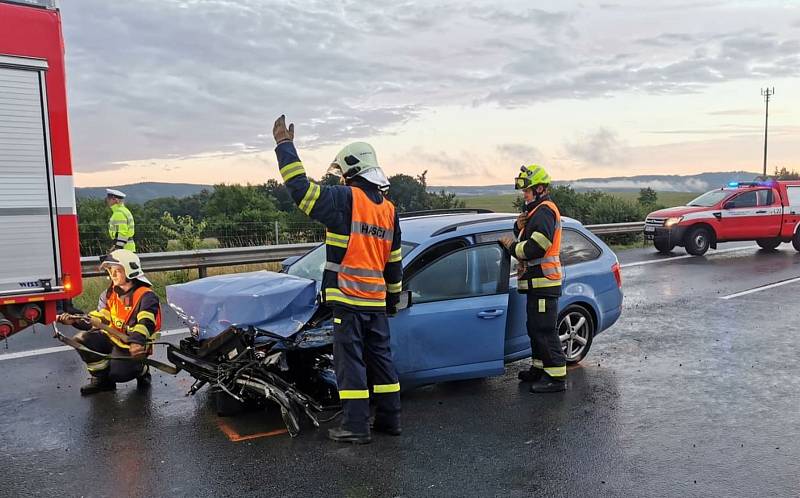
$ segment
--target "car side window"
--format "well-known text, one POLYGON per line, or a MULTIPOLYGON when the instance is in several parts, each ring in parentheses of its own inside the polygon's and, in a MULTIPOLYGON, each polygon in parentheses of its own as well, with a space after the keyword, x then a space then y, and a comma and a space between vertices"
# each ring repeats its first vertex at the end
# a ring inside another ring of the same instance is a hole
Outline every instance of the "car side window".
POLYGON ((461 249, 444 256, 417 272, 407 284, 407 289, 412 290, 412 299, 414 304, 497 294, 505 291, 504 280, 507 284, 507 265, 503 248, 496 244, 487 244, 461 249))
POLYGON ((735 197, 728 203, 730 208, 748 208, 757 206, 758 202, 756 191, 751 191, 739 195, 735 197))
POLYGON ((418 257, 411 262, 404 270, 404 280, 409 281, 416 273, 429 264, 444 255, 467 246, 469 242, 462 238, 456 238, 439 243, 427 249, 418 257))
POLYGON ((567 266, 597 259, 602 255, 601 250, 590 240, 578 231, 570 229, 563 229, 561 242, 560 259, 563 266, 567 266))
POLYGON ((764 189, 756 191, 757 195, 758 203, 759 206, 771 206, 774 202, 774 195, 773 190, 769 189, 764 189))

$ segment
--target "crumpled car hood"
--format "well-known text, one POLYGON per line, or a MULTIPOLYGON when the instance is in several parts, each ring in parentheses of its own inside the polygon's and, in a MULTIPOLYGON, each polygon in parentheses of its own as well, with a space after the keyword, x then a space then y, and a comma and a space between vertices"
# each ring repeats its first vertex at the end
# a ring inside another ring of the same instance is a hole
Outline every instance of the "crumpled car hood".
POLYGON ((168 304, 191 326, 199 329, 198 339, 204 339, 214 337, 232 325, 243 328, 251 326, 287 338, 298 332, 314 314, 318 307, 317 298, 317 283, 313 280, 264 270, 255 272, 232 274, 209 277, 182 284, 171 285, 166 288, 168 304))

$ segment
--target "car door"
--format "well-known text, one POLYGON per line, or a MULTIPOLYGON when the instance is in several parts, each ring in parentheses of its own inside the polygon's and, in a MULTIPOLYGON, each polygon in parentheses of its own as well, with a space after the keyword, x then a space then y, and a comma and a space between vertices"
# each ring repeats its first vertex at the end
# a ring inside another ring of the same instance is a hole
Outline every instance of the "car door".
POLYGON ((412 306, 401 311, 390 320, 393 355, 402 383, 422 383, 481 377, 502 374, 505 330, 508 307, 508 260, 503 249, 497 243, 485 243, 458 249, 440 257, 411 275, 404 287, 412 292, 412 306))
POLYGON ((748 239, 754 239, 753 230, 759 219, 756 214, 758 207, 758 201, 755 189, 736 195, 724 203, 721 215, 720 224, 721 229, 719 238, 727 240, 748 239))
POLYGON ((753 233, 756 238, 770 238, 777 237, 780 233, 783 221, 783 211, 779 195, 772 189, 762 189, 756 191, 758 204, 755 214, 756 218, 753 227, 753 233))

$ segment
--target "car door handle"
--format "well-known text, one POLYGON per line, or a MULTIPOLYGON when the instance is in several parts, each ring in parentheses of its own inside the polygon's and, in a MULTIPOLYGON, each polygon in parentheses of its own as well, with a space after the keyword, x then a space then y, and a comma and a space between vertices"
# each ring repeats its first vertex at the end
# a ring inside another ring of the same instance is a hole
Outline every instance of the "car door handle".
POLYGON ((756 211, 756 214, 765 214, 768 212, 765 210, 760 210, 756 211))
POLYGON ((490 319, 498 317, 503 315, 504 314, 504 310, 500 309, 495 309, 497 310, 492 310, 482 311, 477 314, 478 317, 484 319, 490 319))

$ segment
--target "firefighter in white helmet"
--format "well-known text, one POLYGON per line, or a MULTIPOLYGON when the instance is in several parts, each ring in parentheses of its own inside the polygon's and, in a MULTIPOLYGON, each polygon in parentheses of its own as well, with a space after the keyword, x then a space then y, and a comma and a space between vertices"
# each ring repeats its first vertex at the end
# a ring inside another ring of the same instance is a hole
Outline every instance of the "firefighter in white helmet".
MULTIPOLYGON (((101 258, 101 268, 107 271, 111 282, 110 286, 100 294, 97 310, 90 312, 88 316, 81 318, 66 314, 59 315, 58 321, 82 330, 73 339, 90 350, 104 355, 127 356, 144 359, 152 353, 151 343, 157 339, 161 324, 161 314, 159 300, 143 271, 138 256, 129 250, 119 249, 101 258)), ((80 388, 82 396, 102 391, 115 390, 117 382, 127 382, 136 378, 138 388, 148 388, 152 380, 147 365, 141 362, 100 358, 90 352, 78 350, 79 354, 86 365, 91 376, 90 383, 80 388)))
POLYGON ((376 413, 372 430, 400 436, 400 386, 390 351, 390 335, 387 315, 395 313, 402 289, 401 236, 398 216, 394 206, 382 193, 390 186, 388 180, 379 165, 373 147, 366 143, 357 142, 344 147, 337 155, 328 171, 341 177, 343 185, 321 186, 309 180, 293 144, 294 125, 287 126, 282 115, 275 123, 273 130, 280 173, 295 203, 309 216, 326 226, 326 262, 322 285, 322 298, 333 313, 334 341, 334 361, 343 414, 341 427, 329 430, 329 438, 341 442, 361 444, 371 442, 369 418, 371 400, 375 403, 376 413))

